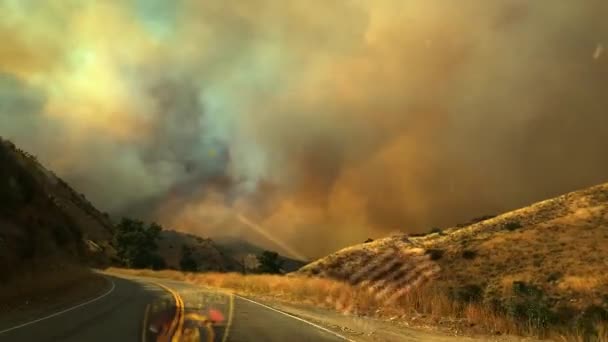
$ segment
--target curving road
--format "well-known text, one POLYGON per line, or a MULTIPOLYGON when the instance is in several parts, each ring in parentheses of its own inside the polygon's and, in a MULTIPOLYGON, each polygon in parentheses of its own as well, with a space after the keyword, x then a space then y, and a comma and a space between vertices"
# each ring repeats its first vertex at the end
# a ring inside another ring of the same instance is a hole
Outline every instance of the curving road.
POLYGON ((212 341, 225 342, 254 341, 289 342, 312 341, 316 342, 335 341, 344 341, 348 339, 323 328, 245 298, 225 293, 207 290, 182 282, 158 279, 105 275, 108 282, 108 288, 103 294, 57 312, 50 312, 41 317, 32 317, 27 321, 11 326, 0 326, 0 341, 23 342, 66 341, 74 342, 141 341, 212 341))

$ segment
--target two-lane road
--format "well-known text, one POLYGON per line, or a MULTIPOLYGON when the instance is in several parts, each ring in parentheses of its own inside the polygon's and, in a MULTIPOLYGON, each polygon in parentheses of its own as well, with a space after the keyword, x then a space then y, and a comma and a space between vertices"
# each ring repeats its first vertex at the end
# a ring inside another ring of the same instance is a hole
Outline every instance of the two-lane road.
POLYGON ((187 283, 167 280, 129 277, 108 275, 108 289, 98 297, 74 305, 58 312, 50 312, 44 317, 31 317, 30 320, 13 326, 0 326, 0 341, 23 342, 66 341, 74 342, 141 341, 186 341, 251 342, 262 341, 289 342, 312 341, 316 342, 333 341, 345 341, 343 337, 307 322, 244 298, 221 292, 206 290, 187 283))

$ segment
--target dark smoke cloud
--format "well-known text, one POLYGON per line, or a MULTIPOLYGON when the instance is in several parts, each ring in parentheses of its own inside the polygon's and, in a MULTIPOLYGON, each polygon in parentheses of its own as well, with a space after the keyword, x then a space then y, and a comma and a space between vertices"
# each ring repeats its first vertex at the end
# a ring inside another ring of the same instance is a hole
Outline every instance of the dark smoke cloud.
POLYGON ((603 50, 608 46, 608 5, 604 2, 461 1, 456 8, 441 1, 409 1, 373 0, 288 2, 271 0, 241 1, 130 1, 40 3, 28 2, 1 2, 0 38, 5 42, 0 54, 0 133, 31 151, 105 209, 114 213, 144 216, 176 228, 208 235, 241 235, 272 247, 262 230, 299 253, 314 256, 394 230, 416 231, 463 222, 479 215, 497 213, 608 179, 608 97, 608 57, 603 50))

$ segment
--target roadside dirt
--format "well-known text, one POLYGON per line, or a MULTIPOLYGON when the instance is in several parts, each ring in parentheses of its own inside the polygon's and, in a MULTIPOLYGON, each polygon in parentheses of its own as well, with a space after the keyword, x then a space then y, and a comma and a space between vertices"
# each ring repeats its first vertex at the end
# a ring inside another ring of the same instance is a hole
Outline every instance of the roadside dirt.
POLYGON ((316 307, 304 305, 297 305, 264 299, 255 298, 255 300, 275 308, 319 325, 336 332, 357 342, 389 342, 426 341, 449 342, 461 341, 468 342, 486 341, 509 342, 524 341, 528 342, 540 340, 513 336, 489 336, 485 335, 466 336, 460 331, 452 329, 440 329, 429 326, 412 326, 405 322, 396 320, 384 320, 368 317, 361 317, 341 314, 336 312, 316 307))

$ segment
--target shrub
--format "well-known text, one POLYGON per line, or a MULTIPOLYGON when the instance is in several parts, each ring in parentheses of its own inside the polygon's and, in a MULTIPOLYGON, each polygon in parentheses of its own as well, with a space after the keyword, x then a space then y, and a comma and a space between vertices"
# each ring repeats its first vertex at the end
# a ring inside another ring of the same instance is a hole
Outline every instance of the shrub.
POLYGON ((558 323, 566 325, 572 323, 575 319, 578 313, 577 309, 571 306, 567 305, 560 305, 554 309, 555 317, 558 323))
POLYGON ((465 259, 473 259, 477 256, 477 252, 472 250, 464 250, 462 254, 462 257, 465 259))
POLYGON ((462 302, 470 303, 474 302, 478 302, 482 299, 483 289, 479 285, 471 284, 466 285, 452 290, 451 297, 455 300, 462 302))
POLYGON ((560 272, 551 272, 547 278, 547 282, 554 282, 562 278, 563 274, 560 272))
POLYGON ((281 273, 282 262, 279 258, 278 253, 270 251, 264 251, 259 257, 260 266, 258 268, 258 272, 263 273, 273 274, 277 274, 281 273))
POLYGON ((517 229, 522 228, 522 225, 517 221, 511 221, 504 224, 504 227, 506 230, 513 231, 517 229))
POLYGON ((518 296, 534 297, 538 298, 543 296, 543 293, 541 289, 537 288, 537 287, 526 283, 522 281, 514 281, 512 287, 513 293, 518 296))
POLYGON ((444 250, 438 249, 427 249, 425 253, 426 254, 430 255, 430 259, 435 261, 441 259, 444 253, 444 250))
POLYGON ((521 322, 525 322, 530 327, 541 330, 556 322, 557 316, 550 308, 541 289, 533 285, 520 281, 514 281, 512 287, 513 297, 506 299, 505 307, 507 314, 521 322))
POLYGON ((536 329, 543 329, 555 322, 556 315, 552 312, 546 302, 540 298, 520 297, 512 297, 506 301, 506 310, 509 315, 518 320, 523 322, 527 322, 528 325, 536 329))
POLYGON ((596 330, 596 326, 601 322, 608 322, 608 310, 600 306, 596 305, 591 305, 584 310, 579 316, 576 320, 576 328, 583 333, 583 335, 587 338, 598 335, 598 331, 596 330))

